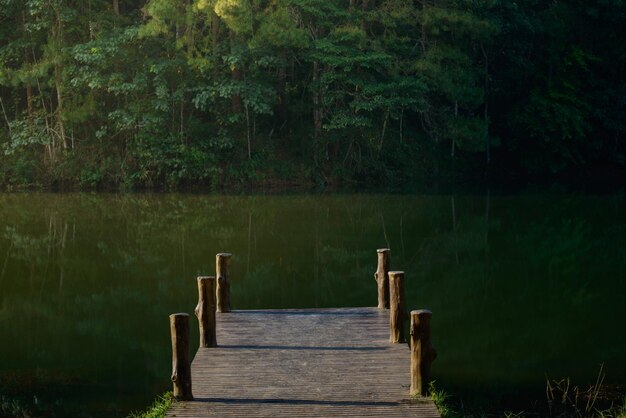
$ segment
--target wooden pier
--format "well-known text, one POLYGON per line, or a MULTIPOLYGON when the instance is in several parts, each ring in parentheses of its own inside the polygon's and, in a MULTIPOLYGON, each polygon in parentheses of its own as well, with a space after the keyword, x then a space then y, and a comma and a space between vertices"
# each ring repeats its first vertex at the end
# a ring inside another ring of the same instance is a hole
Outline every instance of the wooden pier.
POLYGON ((317 417, 349 416, 412 417, 440 417, 435 405, 429 399, 416 400, 409 396, 410 376, 410 351, 407 344, 389 344, 389 311, 375 308, 344 308, 335 309, 273 310, 239 311, 217 314, 217 329, 218 347, 199 349, 192 364, 193 401, 177 402, 168 412, 167 417, 317 417))
POLYGON ((404 271, 389 272, 389 249, 378 250, 379 264, 375 276, 378 287, 378 308, 295 309, 230 311, 229 253, 221 253, 216 256, 217 273, 215 277, 198 277, 199 301, 195 311, 200 327, 200 346, 191 365, 188 358, 190 315, 182 313, 170 315, 174 395, 178 400, 167 413, 166 417, 334 417, 343 416, 366 417, 440 417, 437 408, 427 395, 431 363, 437 355, 430 342, 430 310, 406 312, 404 293, 404 271), (411 349, 405 342, 405 320, 411 318, 411 349))

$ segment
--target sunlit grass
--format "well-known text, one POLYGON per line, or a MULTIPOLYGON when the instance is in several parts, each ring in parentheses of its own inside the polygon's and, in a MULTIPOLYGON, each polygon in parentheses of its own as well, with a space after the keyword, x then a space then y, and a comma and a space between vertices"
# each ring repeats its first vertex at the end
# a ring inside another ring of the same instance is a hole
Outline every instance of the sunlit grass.
POLYGON ((127 418, 163 418, 174 401, 174 398, 172 392, 166 392, 164 395, 157 398, 151 407, 149 407, 146 411, 140 412, 134 412, 130 414, 127 418))
POLYGON ((439 389, 435 386, 435 381, 430 382, 429 388, 430 392, 430 397, 435 404, 442 418, 453 418, 461 416, 454 411, 448 402, 450 395, 443 390, 439 389))

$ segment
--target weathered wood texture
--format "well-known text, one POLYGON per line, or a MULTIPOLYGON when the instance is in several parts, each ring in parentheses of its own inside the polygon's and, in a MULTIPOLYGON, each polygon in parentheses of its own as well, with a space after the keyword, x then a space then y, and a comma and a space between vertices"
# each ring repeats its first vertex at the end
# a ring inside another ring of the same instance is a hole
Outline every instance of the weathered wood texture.
POLYGON ((216 331, 216 278, 211 276, 206 277, 197 277, 198 284, 199 300, 195 309, 195 313, 199 323, 200 347, 213 347, 217 346, 216 331))
POLYGON ((388 344, 389 314, 376 308, 348 308, 342 309, 236 311, 217 315, 217 328, 220 339, 220 347, 198 350, 192 366, 195 401, 175 403, 168 413, 168 417, 329 417, 345 416, 372 417, 440 417, 436 408, 429 400, 416 401, 409 397, 410 371, 410 351, 405 344, 388 344))
POLYGON ((183 400, 189 400, 193 399, 189 350, 189 315, 185 313, 178 313, 169 315, 172 350, 172 372, 171 379, 173 383, 173 393, 176 399, 183 400))
POLYGON ((404 272, 398 271, 389 271, 390 303, 390 343, 402 343, 406 342, 405 335, 405 322, 408 317, 406 310, 405 296, 404 291, 404 272))
POLYGON ((217 305, 217 312, 223 313, 231 311, 230 284, 230 260, 233 254, 227 253, 218 253, 216 256, 216 269, 217 287, 216 291, 217 305))
POLYGON ((414 395, 428 396, 431 366, 437 355, 436 350, 431 346, 430 331, 430 320, 433 314, 428 310, 415 310, 411 312, 411 339, 410 343, 411 355, 411 382, 410 393, 414 395))
POLYGON ((378 293, 378 309, 389 309, 389 278, 388 274, 390 267, 390 249, 377 249, 378 261, 377 269, 375 273, 375 279, 377 283, 378 293))

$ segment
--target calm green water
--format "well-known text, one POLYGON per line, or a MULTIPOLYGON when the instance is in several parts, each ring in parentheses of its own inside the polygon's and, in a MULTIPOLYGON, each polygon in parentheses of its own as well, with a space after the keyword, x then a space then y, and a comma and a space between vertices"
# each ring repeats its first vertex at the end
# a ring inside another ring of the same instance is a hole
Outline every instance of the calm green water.
POLYGON ((626 383, 626 195, 596 197, 531 195, 514 196, 311 195, 239 197, 187 195, 0 194, 0 397, 20 400, 23 406, 41 416, 122 416, 151 402, 155 395, 169 388, 170 358, 168 314, 181 311, 192 312, 197 300, 195 276, 214 273, 214 253, 232 251, 233 303, 237 309, 376 305, 375 281, 376 247, 392 248, 392 268, 406 270, 408 306, 433 309, 433 341, 440 355, 432 370, 439 385, 461 398, 483 403, 484 407, 527 408, 531 401, 545 402, 545 377, 569 377, 582 385, 594 380, 600 363, 604 363, 608 383, 626 383))

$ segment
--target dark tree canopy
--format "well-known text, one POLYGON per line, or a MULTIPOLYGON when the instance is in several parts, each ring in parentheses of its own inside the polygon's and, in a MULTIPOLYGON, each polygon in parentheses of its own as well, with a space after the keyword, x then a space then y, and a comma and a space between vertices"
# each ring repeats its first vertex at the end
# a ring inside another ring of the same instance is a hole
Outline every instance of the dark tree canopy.
POLYGON ((456 175, 481 176, 486 172, 537 175, 600 165, 621 168, 626 165, 626 77, 626 2, 615 0, 591 2, 572 0, 514 2, 503 0, 139 0, 121 2, 117 0, 0 0, 0 186, 26 185, 75 187, 175 187, 188 185, 219 186, 229 183, 391 181, 396 183, 456 175))

